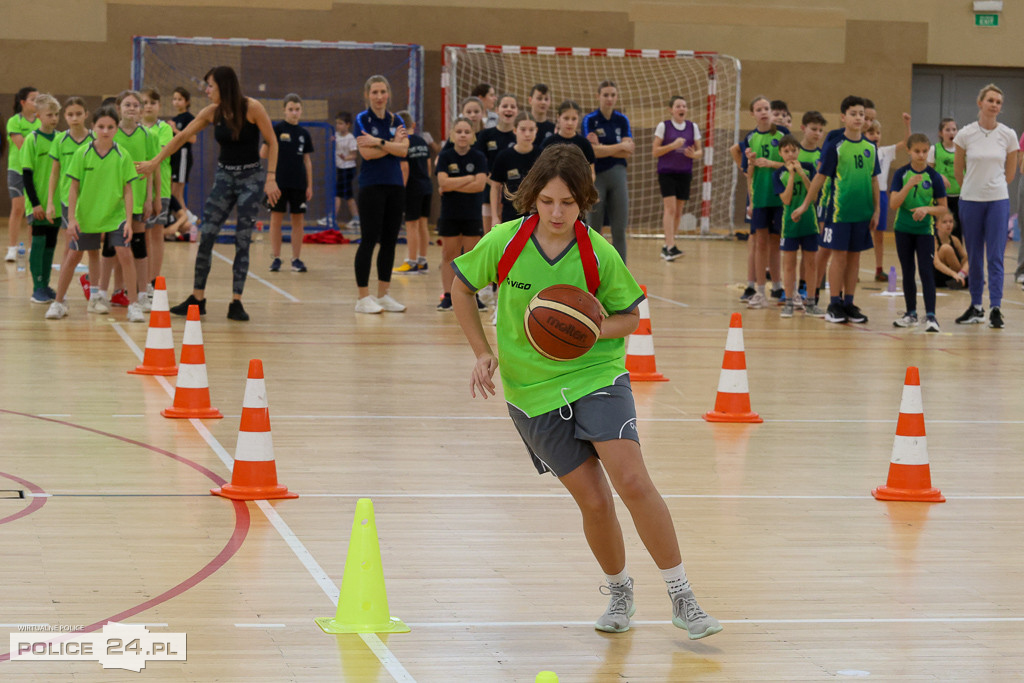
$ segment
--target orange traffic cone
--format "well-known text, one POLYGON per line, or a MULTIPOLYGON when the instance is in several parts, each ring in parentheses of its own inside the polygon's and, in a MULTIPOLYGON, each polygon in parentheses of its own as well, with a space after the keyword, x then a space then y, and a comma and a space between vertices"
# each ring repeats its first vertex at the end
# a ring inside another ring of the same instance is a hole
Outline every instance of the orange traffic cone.
POLYGON ((946 502, 941 491, 932 487, 927 449, 923 407, 918 368, 912 366, 907 368, 896 432, 893 445, 887 484, 873 490, 872 494, 877 500, 928 502, 946 502))
POLYGON ((764 420, 751 409, 743 340, 741 313, 733 313, 731 317, 716 400, 714 409, 704 414, 703 418, 707 421, 714 422, 748 423, 760 423, 764 420))
POLYGON ((253 359, 250 363, 244 397, 239 431, 236 447, 231 483, 215 489, 211 489, 211 493, 235 500, 255 500, 297 498, 298 494, 289 492, 287 487, 278 485, 271 433, 267 395, 261 360, 253 359))
POLYGON ((640 322, 637 330, 629 336, 625 361, 625 365, 631 381, 670 381, 665 377, 657 372, 652 332, 646 286, 641 285, 645 298, 639 305, 640 322))
POLYGON ((158 276, 155 281, 152 305, 143 361, 143 363, 127 373, 134 374, 173 376, 179 373, 176 365, 168 301, 164 276, 158 276))
POLYGON ((198 305, 189 305, 183 338, 178 379, 172 406, 161 411, 162 416, 169 418, 223 418, 222 414, 216 409, 211 407, 208 380, 206 369, 199 310, 198 305))

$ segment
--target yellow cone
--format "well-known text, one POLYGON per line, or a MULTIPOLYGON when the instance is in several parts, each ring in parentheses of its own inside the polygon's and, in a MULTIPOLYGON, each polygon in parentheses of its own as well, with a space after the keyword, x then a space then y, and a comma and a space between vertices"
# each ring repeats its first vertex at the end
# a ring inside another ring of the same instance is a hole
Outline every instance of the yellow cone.
POLYGON ((402 621, 390 615, 381 561, 372 501, 367 498, 358 499, 346 560, 344 573, 335 617, 314 619, 324 632, 333 634, 350 633, 402 633, 411 631, 402 621))

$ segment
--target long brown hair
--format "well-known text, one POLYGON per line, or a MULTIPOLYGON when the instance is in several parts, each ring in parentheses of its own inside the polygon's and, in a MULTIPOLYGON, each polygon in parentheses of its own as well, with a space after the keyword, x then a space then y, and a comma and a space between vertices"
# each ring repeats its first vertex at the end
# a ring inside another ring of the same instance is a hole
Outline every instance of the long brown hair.
POLYGON ((557 177, 564 181, 579 208, 581 215, 585 215, 588 210, 597 203, 598 195, 592 178, 590 165, 583 153, 575 144, 555 144, 544 149, 512 198, 516 210, 523 214, 531 212, 535 206, 538 195, 551 180, 557 177))
POLYGON ((225 123, 231 131, 232 140, 238 140, 245 122, 247 113, 247 102, 241 91, 239 82, 235 72, 230 66, 218 66, 209 70, 203 78, 204 82, 212 77, 219 90, 220 102, 214 115, 214 124, 225 123))

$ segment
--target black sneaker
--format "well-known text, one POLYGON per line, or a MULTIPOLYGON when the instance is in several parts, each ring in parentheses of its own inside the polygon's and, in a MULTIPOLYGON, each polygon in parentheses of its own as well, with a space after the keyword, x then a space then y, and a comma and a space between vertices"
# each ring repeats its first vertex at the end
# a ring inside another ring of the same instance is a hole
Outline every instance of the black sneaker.
POLYGON ((776 299, 780 301, 780 303, 784 303, 786 299, 785 292, 783 288, 779 287, 771 290, 770 296, 772 299, 776 299))
POLYGON ((868 319, 855 304, 849 303, 851 304, 844 304, 843 308, 846 314, 847 322, 860 324, 868 322, 868 319))
POLYGON ((971 305, 962 315, 955 320, 956 324, 976 324, 984 322, 984 312, 983 308, 971 305))
POLYGON ((667 261, 673 261, 683 256, 685 254, 679 249, 674 245, 671 247, 663 247, 662 252, 662 257, 667 261))
POLYGON ((825 317, 825 322, 836 323, 847 323, 847 318, 845 308, 841 303, 830 303, 827 309, 825 317))
POLYGON ((745 302, 749 300, 756 292, 755 288, 751 286, 747 286, 740 298, 740 301, 745 302))
POLYGON ((436 310, 440 312, 449 312, 453 310, 451 294, 446 292, 442 297, 440 302, 438 305, 436 310))
POLYGON ((187 316, 189 305, 198 305, 200 315, 205 315, 206 311, 206 303, 205 299, 201 300, 196 299, 191 293, 186 300, 170 308, 170 313, 179 316, 187 316))
POLYGON ((269 268, 270 272, 279 272, 282 264, 281 258, 275 257, 272 262, 269 268))
POLYGON ((1004 323, 1000 308, 998 307, 993 307, 990 312, 989 321, 989 327, 995 329, 1001 329, 1004 327, 1004 323))
POLYGON ((307 272, 307 268, 303 262, 299 258, 294 258, 291 263, 291 268, 293 272, 298 272, 303 273, 307 272))
POLYGON ((240 300, 232 300, 229 306, 227 317, 229 319, 239 321, 248 321, 250 318, 246 312, 240 300))

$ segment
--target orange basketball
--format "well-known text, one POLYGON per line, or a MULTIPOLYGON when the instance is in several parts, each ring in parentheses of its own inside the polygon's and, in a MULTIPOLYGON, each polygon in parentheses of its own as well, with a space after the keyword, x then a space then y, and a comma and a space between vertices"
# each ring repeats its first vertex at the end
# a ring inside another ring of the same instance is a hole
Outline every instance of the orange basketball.
POLYGON ((553 285, 538 292, 530 302, 526 310, 524 324, 527 337, 535 350, 548 359, 559 361, 571 360, 581 356, 593 347, 599 337, 602 314, 601 306, 588 292, 571 285, 553 285))

